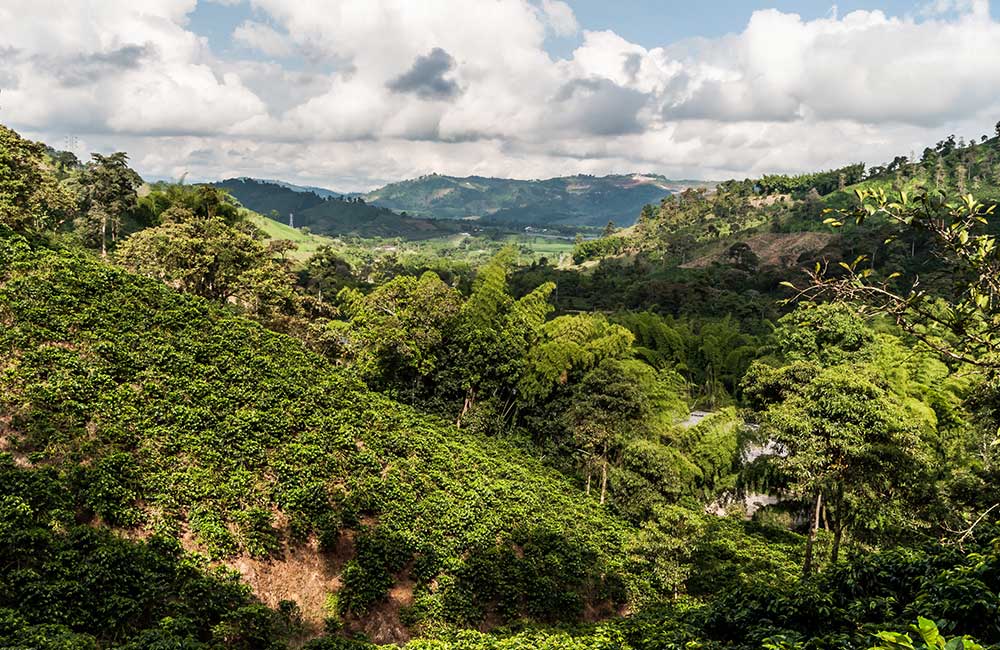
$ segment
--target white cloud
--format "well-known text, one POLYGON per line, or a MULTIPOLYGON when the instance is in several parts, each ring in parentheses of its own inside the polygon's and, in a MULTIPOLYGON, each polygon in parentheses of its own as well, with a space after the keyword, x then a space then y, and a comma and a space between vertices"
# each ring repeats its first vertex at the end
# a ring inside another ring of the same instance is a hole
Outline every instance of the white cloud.
MULTIPOLYGON (((996 91, 1000 78, 1000 25, 973 11, 950 21, 934 20, 921 22, 887 17, 880 12, 854 12, 841 18, 804 21, 797 16, 770 10, 755 13, 745 31, 737 37, 707 43, 698 48, 697 58, 687 60, 677 80, 679 88, 665 96, 667 115, 680 118, 712 118, 720 120, 796 120, 811 116, 820 119, 848 119, 866 123, 898 122, 936 127, 996 106, 1000 95, 996 91)), ((672 48, 667 55, 676 55, 677 48, 672 48)))
POLYGON ((167 132, 212 134, 264 111, 266 106, 233 74, 215 74, 207 43, 183 27, 187 14, 194 9, 194 0, 117 0, 97 2, 56 2, 52 0, 10 0, 0 11, 0 25, 17 27, 0 32, 0 50, 7 50, 5 65, 14 83, 5 95, 3 120, 23 128, 48 131, 163 133, 167 132))
POLYGON ((269 56, 281 58, 290 56, 293 52, 293 48, 287 35, 278 32, 266 24, 251 20, 247 20, 236 27, 233 33, 233 40, 246 47, 256 49, 269 56))
POLYGON ((989 0, 930 0, 921 5, 918 9, 918 14, 924 17, 937 17, 954 13, 969 13, 981 17, 989 17, 989 0))
POLYGON ((295 0, 248 0, 254 15, 234 29, 232 42, 278 60, 215 54, 234 51, 192 33, 188 20, 196 0, 9 0, 0 5, 0 121, 58 144, 66 133, 79 134, 90 147, 128 149, 141 172, 174 177, 187 170, 197 178, 247 174, 280 177, 349 190, 429 172, 540 177, 576 172, 651 171, 677 176, 711 178, 826 168, 860 159, 875 163, 936 141, 951 132, 968 137, 991 129, 1000 113, 1000 29, 983 0, 935 0, 914 19, 865 10, 811 20, 774 10, 756 11, 742 32, 715 39, 693 39, 648 49, 609 31, 583 31, 577 48, 568 59, 553 58, 545 51, 546 38, 580 33, 572 8, 560 0, 295 0))
POLYGON ((546 23, 550 26, 554 33, 559 36, 571 36, 575 34, 579 31, 579 25, 571 8, 567 3, 560 0, 542 0, 541 7, 546 19, 546 23))

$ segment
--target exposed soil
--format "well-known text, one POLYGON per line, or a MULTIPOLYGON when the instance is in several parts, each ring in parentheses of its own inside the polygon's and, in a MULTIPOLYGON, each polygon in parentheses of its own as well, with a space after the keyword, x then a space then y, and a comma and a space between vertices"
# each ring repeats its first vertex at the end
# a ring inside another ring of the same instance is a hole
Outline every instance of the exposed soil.
POLYGON ((397 575, 395 584, 390 588, 387 598, 374 606, 364 618, 345 620, 345 629, 350 634, 362 631, 375 644, 404 644, 411 639, 410 630, 401 622, 401 609, 413 605, 413 594, 416 583, 409 578, 407 569, 397 575))
POLYGON ((324 620, 329 614, 325 608, 329 594, 335 593, 341 588, 340 575, 343 567, 354 554, 354 531, 346 531, 341 534, 335 550, 331 552, 322 552, 316 539, 312 539, 303 544, 285 548, 281 556, 265 559, 243 556, 225 561, 226 565, 238 571, 243 580, 266 605, 276 608, 282 600, 295 601, 301 612, 306 633, 311 637, 321 634, 324 627, 324 620))
MULTIPOLYGON (((767 233, 757 234, 743 240, 758 257, 762 266, 786 268, 796 266, 799 258, 803 253, 817 252, 823 249, 836 239, 836 235, 830 233, 812 232, 801 232, 797 233, 767 233)), ((726 262, 726 253, 733 242, 720 243, 708 253, 681 265, 682 268, 705 268, 717 262, 726 262)))

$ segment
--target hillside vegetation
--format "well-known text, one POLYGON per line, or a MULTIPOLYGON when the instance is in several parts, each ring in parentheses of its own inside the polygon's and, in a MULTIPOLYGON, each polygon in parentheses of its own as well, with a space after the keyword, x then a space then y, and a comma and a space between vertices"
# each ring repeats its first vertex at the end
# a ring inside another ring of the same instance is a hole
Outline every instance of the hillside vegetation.
POLYGON ((759 242, 772 248, 786 235, 813 231, 838 236, 834 238, 815 238, 811 250, 790 245, 786 255, 765 254, 766 265, 793 269, 802 262, 809 262, 828 245, 842 246, 831 252, 847 257, 859 248, 877 262, 893 256, 903 257, 909 245, 911 258, 917 255, 918 242, 912 235, 906 240, 885 242, 885 232, 879 229, 885 222, 877 218, 860 230, 849 223, 835 233, 826 211, 844 209, 857 205, 857 192, 880 190, 892 193, 907 191, 911 196, 922 188, 959 196, 973 193, 980 201, 1000 200, 1000 137, 983 136, 978 140, 965 141, 951 136, 924 150, 918 161, 900 155, 888 164, 865 169, 861 163, 823 172, 793 176, 770 175, 757 179, 734 180, 718 183, 712 191, 693 189, 674 194, 641 209, 634 229, 581 243, 574 254, 578 261, 618 255, 624 252, 648 251, 678 266, 702 256, 701 267, 710 261, 757 266, 758 249, 744 247, 749 239, 767 233, 775 235, 759 242))
POLYGON ((293 215, 293 225, 298 228, 306 227, 317 233, 327 235, 346 235, 362 237, 402 237, 410 239, 427 239, 455 233, 462 229, 456 224, 409 217, 387 208, 367 204, 360 198, 322 197, 311 191, 298 191, 273 183, 248 179, 230 179, 213 184, 227 191, 249 209, 285 224, 289 223, 289 215, 293 215))
POLYGON ((424 591, 432 581, 454 584, 443 593, 422 595, 451 618, 465 621, 485 605, 464 581, 463 556, 479 563, 498 563, 518 575, 520 563, 533 563, 523 579, 552 580, 551 587, 509 588, 506 615, 532 614, 544 619, 574 618, 593 599, 619 605, 627 601, 621 554, 625 530, 554 474, 507 443, 467 433, 457 436, 442 425, 365 390, 290 339, 270 333, 253 323, 226 315, 201 300, 172 293, 160 284, 101 266, 73 254, 37 250, 8 233, 0 246, 4 359, 0 411, 5 414, 3 444, 26 470, 51 468, 66 476, 78 496, 66 514, 129 530, 187 535, 192 547, 212 557, 279 555, 285 544, 318 539, 321 548, 333 551, 347 534, 359 552, 342 574, 341 613, 365 613, 400 579, 424 591), (510 555, 514 544, 543 554, 510 555), (588 558, 570 573, 563 564, 588 558))
POLYGON ((530 181, 475 176, 462 178, 434 174, 414 179, 393 183, 368 193, 365 197, 368 202, 420 216, 457 219, 473 217, 494 222, 541 226, 568 225, 604 226, 610 221, 618 225, 630 225, 644 204, 658 201, 666 195, 691 187, 703 187, 711 184, 688 181, 672 181, 661 176, 640 174, 597 177, 582 175, 530 181))
MULTIPOLYGON (((368 649, 387 642, 413 650, 564 649, 976 650, 1000 644, 1000 445, 1000 261, 993 202, 956 194, 944 175, 990 162, 989 138, 974 147, 938 143, 934 165, 899 162, 871 173, 858 165, 821 173, 724 182, 713 192, 687 190, 642 209, 637 226, 574 244, 575 266, 524 254, 518 246, 465 235, 415 244, 314 236, 261 217, 215 186, 143 182, 122 151, 81 161, 0 129, 0 646, 43 648, 249 648, 368 649), (944 191, 918 188, 916 176, 932 168, 944 191)), ((988 197, 982 169, 970 181, 988 197)))

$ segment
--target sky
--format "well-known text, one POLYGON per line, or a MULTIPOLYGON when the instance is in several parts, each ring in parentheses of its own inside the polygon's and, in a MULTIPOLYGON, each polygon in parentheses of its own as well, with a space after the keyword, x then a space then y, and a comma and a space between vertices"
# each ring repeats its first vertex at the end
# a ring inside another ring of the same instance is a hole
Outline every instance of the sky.
POLYGON ((658 173, 673 178, 716 180, 827 169, 858 161, 876 164, 915 152, 952 134, 968 139, 992 132, 1000 116, 1000 12, 986 0, 850 1, 656 0, 277 0, 0 0, 0 121, 29 137, 78 153, 128 151, 134 167, 147 178, 212 180, 236 176, 271 178, 347 191, 364 191, 389 182, 430 173, 537 178, 571 174, 658 173))

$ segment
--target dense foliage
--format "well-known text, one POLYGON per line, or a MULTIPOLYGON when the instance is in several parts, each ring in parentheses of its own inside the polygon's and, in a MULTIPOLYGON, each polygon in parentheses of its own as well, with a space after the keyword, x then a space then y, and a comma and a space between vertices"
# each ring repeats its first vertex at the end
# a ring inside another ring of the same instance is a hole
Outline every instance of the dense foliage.
MULTIPOLYGON (((994 143, 940 143, 919 163, 898 159, 865 175, 860 165, 822 173, 721 183, 715 193, 689 189, 642 210, 637 227, 577 243, 576 265, 524 260, 515 246, 447 243, 447 261, 402 253, 397 246, 315 237, 252 213, 215 186, 141 183, 122 152, 82 162, 6 131, 0 144, 0 567, 0 644, 17 647, 356 648, 392 640, 413 650, 500 648, 969 648, 1000 643, 998 481, 994 208, 969 196, 959 204, 905 188, 931 173, 984 191, 994 143), (793 304, 788 298, 833 296, 838 304, 793 304), (908 192, 892 202, 886 183, 908 192)), ((307 215, 319 195, 268 193, 307 215)))

